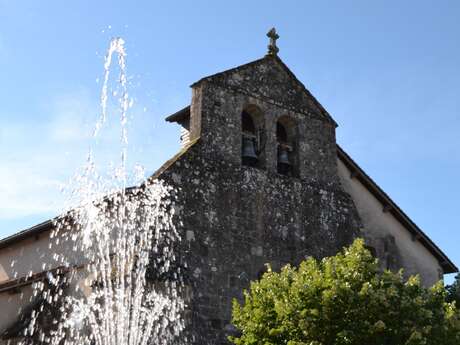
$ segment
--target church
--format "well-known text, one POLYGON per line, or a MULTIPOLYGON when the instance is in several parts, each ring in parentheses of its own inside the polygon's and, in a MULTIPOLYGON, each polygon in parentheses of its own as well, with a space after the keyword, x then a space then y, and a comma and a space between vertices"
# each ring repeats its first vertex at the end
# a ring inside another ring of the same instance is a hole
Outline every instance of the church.
MULTIPOLYGON (((337 143, 335 135, 338 126, 333 118, 278 56, 277 32, 273 28, 267 35, 270 39, 267 54, 258 60, 200 79, 192 85, 191 104, 167 117, 167 121, 181 126, 181 150, 162 166, 149 180, 163 180, 178 190, 177 201, 181 216, 179 229, 182 239, 180 246, 181 261, 187 262, 187 283, 191 290, 187 306, 187 323, 193 331, 195 344, 227 344, 226 336, 231 333, 231 302, 233 298, 241 298, 243 289, 249 287, 249 281, 260 278, 267 262, 276 270, 289 263, 296 264, 310 256, 318 258, 333 255, 356 238, 363 237, 370 251, 378 258, 382 269, 396 270, 403 268, 406 275, 419 274, 424 285, 431 286, 446 274, 457 272, 457 267, 443 252, 358 165, 337 143)), ((0 335, 14 324, 21 302, 19 296, 29 293, 31 283, 45 276, 41 263, 54 224, 48 221, 0 240, 0 335), (11 263, 14 259, 19 276, 14 277, 11 263), (30 270, 33 274, 25 278, 30 270)), ((1 344, 11 337, 2 335, 1 344)))

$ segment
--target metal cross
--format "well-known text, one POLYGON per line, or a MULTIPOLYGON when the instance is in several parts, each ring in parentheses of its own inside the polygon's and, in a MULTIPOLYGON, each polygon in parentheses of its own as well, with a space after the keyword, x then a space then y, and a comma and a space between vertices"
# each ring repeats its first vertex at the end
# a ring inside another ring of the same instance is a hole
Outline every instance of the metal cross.
POLYGON ((279 36, 276 32, 276 30, 274 27, 267 33, 267 37, 271 38, 268 46, 268 51, 267 55, 276 56, 279 51, 279 49, 276 44, 276 40, 280 37, 279 36))

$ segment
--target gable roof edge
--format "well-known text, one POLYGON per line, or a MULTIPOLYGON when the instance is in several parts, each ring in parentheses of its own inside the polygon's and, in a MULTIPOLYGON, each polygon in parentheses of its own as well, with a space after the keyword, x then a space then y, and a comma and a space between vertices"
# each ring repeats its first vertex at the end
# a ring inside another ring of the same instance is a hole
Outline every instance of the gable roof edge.
POLYGON ((198 85, 204 81, 209 80, 216 77, 221 75, 226 74, 254 65, 261 62, 266 59, 266 57, 262 57, 264 58, 257 59, 241 65, 219 72, 200 78, 199 80, 191 84, 190 87, 194 87, 198 85))
POLYGON ((235 67, 203 77, 189 86, 193 88, 205 81, 210 81, 214 78, 222 75, 231 73, 250 66, 255 65, 265 60, 270 59, 278 63, 283 70, 301 87, 302 91, 306 93, 308 97, 310 97, 313 102, 318 108, 323 116, 328 120, 336 127, 338 127, 337 123, 317 99, 312 94, 281 59, 279 56, 266 55, 264 57, 235 67))
POLYGON ((388 212, 404 226, 438 261, 445 274, 458 272, 458 268, 456 266, 447 256, 402 210, 364 171, 337 143, 337 151, 338 157, 353 174, 378 201, 382 203, 383 207, 387 206, 388 212))
MULTIPOLYGON (((333 123, 335 127, 339 127, 337 123, 327 111, 323 106, 316 98, 296 76, 282 60, 278 56, 274 56, 275 61, 277 61, 284 70, 289 74, 291 78, 297 82, 302 88, 305 93, 310 97, 318 108, 319 108, 323 115, 327 118, 333 123)), ((267 56, 270 57, 272 56, 267 56)))

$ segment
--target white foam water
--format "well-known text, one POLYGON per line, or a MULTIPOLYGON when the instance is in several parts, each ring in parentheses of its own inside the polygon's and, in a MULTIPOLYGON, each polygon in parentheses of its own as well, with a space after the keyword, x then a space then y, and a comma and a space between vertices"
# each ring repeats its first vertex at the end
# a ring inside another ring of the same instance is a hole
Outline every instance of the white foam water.
POLYGON ((120 38, 113 38, 110 43, 104 63, 104 75, 100 101, 101 113, 95 125, 94 136, 98 138, 107 122, 112 121, 107 104, 111 94, 117 95, 121 143, 120 161, 106 178, 99 171, 91 149, 84 167, 67 188, 67 205, 61 216, 54 220, 54 229, 50 237, 49 249, 52 254, 43 265, 47 272, 44 278, 34 283, 32 304, 30 308, 30 321, 25 329, 21 343, 47 344, 130 345, 157 344, 176 344, 185 342, 182 336, 184 322, 182 317, 184 309, 182 274, 176 250, 180 237, 175 226, 179 215, 175 214, 174 200, 176 191, 162 182, 145 180, 142 167, 137 166, 131 174, 126 167, 128 138, 127 129, 127 116, 130 106, 126 68, 126 55, 125 42, 120 38), (110 93, 110 77, 113 67, 119 68, 120 75, 115 84, 116 91, 110 93), (134 187, 126 188, 129 181, 138 181, 134 187), (117 54, 117 66, 113 65, 117 54))

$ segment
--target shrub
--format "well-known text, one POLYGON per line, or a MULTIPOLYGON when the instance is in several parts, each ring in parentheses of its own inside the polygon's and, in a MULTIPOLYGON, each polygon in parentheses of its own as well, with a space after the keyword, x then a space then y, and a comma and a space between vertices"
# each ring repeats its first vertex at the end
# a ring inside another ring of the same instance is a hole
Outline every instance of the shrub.
POLYGON ((298 268, 287 265, 278 273, 268 270, 259 281, 252 282, 249 290, 244 292, 244 301, 241 305, 234 299, 233 306, 233 323, 241 332, 240 336, 229 337, 233 343, 239 345, 273 345, 277 344, 296 345, 381 345, 387 344, 402 345, 460 345, 460 319, 455 304, 446 302, 447 293, 441 282, 428 289, 421 286, 420 279, 416 275, 405 280, 401 271, 397 273, 379 271, 377 261, 364 246, 364 242, 360 239, 335 256, 326 258, 320 261, 310 258, 302 262, 298 268))

